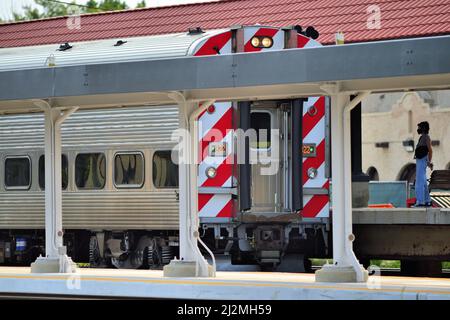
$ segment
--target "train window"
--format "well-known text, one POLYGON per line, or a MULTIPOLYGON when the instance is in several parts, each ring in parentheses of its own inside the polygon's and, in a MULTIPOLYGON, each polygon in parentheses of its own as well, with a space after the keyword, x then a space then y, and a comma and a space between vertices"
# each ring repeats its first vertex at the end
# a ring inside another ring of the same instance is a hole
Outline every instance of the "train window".
POLYGON ((251 112, 251 128, 255 130, 257 139, 256 141, 251 141, 251 147, 259 149, 266 149, 270 148, 271 142, 271 117, 270 113, 266 112, 251 112))
POLYGON ((116 187, 121 188, 141 188, 144 183, 144 158, 142 153, 136 152, 134 153, 119 153, 115 155, 114 170, 114 180, 116 187))
POLYGON ((29 157, 25 156, 18 157, 9 157, 5 159, 5 188, 10 189, 28 190, 31 185, 31 162, 29 157))
POLYGON ((106 180, 106 159, 104 154, 100 153, 87 153, 83 154, 78 154, 75 160, 75 178, 76 186, 81 189, 100 189, 104 188, 106 180))
POLYGON ((171 151, 155 151, 153 158, 153 183, 156 188, 165 188, 178 187, 179 183, 178 169, 178 165, 173 162, 171 156, 171 151))
MULTIPOLYGON (((66 155, 62 154, 62 165, 61 170, 62 180, 62 189, 66 191, 68 184, 68 160, 66 155)), ((42 190, 45 190, 45 155, 41 155, 39 158, 39 170, 38 175, 39 185, 42 190)))

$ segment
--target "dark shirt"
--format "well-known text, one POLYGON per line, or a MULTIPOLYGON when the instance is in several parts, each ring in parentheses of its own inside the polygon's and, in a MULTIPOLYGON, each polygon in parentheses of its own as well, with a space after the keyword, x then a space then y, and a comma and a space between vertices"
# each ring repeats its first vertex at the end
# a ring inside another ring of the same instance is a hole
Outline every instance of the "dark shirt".
POLYGON ((428 142, 430 142, 430 138, 428 134, 422 134, 420 137, 418 142, 416 148, 420 146, 428 146, 428 142))

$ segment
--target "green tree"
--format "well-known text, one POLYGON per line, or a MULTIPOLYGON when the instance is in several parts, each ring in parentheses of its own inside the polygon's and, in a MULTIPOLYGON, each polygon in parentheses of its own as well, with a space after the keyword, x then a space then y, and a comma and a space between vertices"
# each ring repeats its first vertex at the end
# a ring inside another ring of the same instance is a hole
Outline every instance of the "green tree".
POLYGON ((148 5, 146 5, 146 2, 147 1, 143 0, 137 4, 136 8, 144 8, 148 5))
POLYGON ((39 19, 43 17, 43 16, 39 11, 38 9, 32 9, 31 7, 25 6, 24 9, 24 13, 25 14, 21 15, 15 12, 13 12, 13 19, 14 21, 33 20, 39 19))
MULTIPOLYGON (((61 1, 49 0, 34 0, 37 5, 39 5, 39 8, 34 8, 30 6, 24 6, 23 9, 24 10, 23 14, 13 13, 13 18, 15 21, 30 20, 52 17, 64 16, 66 15, 73 14, 73 8, 78 8, 80 13, 92 13, 106 11, 123 10, 128 8, 125 1, 115 0, 102 0, 100 1, 90 0, 83 6, 75 4, 75 1, 70 2, 62 0, 61 1)), ((141 1, 137 7, 145 6, 145 1, 141 1)))
POLYGON ((42 7, 42 12, 37 8, 33 8, 30 6, 23 6, 24 12, 22 15, 13 12, 13 17, 15 21, 28 20, 32 20, 44 18, 49 17, 62 16, 67 15, 67 11, 68 5, 63 3, 50 1, 46 0, 34 0, 36 4, 42 7))
POLYGON ((98 2, 94 0, 90 0, 86 3, 85 7, 82 8, 82 12, 90 13, 93 12, 109 11, 120 10, 128 9, 128 6, 127 6, 125 1, 113 0, 104 0, 98 2))

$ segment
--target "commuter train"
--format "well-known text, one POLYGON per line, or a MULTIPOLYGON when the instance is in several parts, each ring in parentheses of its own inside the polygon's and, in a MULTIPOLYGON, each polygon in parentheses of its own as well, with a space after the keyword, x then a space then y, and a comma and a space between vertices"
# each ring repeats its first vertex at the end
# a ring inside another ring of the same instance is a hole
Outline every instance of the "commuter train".
MULTIPOLYGON (((268 268, 280 266, 289 254, 299 254, 309 257, 330 256, 330 174, 329 105, 327 97, 309 97, 270 101, 220 101, 211 105, 199 116, 198 211, 201 237, 213 251, 230 255, 233 264, 256 263, 268 268), (238 144, 236 136, 238 130, 254 129, 257 134, 244 143, 244 154, 258 161, 236 163, 238 144), (276 169, 270 174, 260 173, 271 166, 276 169)), ((172 152, 177 143, 172 134, 178 127, 178 106, 174 105, 129 105, 125 108, 116 107, 77 111, 62 124, 62 192, 64 240, 69 255, 77 262, 88 262, 93 267, 113 266, 119 268, 159 268, 178 255, 178 166, 172 152)), ((316 40, 318 33, 310 26, 304 32, 301 27, 279 28, 256 25, 209 31, 197 28, 185 33, 16 48, 0 48, 0 71, 34 68, 55 68, 65 66, 172 58, 186 56, 220 55, 321 46, 316 40)), ((0 263, 30 264, 40 254, 44 254, 44 191, 45 187, 44 120, 42 113, 4 115, 0 116, 0 263)), ((277 72, 267 65, 268 72, 277 72)))

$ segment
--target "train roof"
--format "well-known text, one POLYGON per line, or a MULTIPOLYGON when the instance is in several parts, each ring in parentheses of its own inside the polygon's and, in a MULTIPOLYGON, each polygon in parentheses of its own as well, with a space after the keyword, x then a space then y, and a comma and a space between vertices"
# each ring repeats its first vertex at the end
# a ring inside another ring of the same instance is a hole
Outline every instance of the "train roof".
POLYGON ((187 33, 189 32, 137 37, 130 37, 69 43, 72 48, 64 51, 60 51, 60 46, 66 44, 50 44, 37 46, 33 46, 9 48, 4 48, 0 50, 0 71, 6 71, 41 68, 45 68, 49 66, 49 59, 52 55, 56 66, 67 66, 122 62, 138 61, 181 57, 189 55, 191 49, 195 47, 198 42, 213 35, 230 30, 228 29, 221 29, 219 30, 206 31, 202 33, 187 33))
POLYGON ((450 0, 382 0, 376 1, 360 0, 222 0, 218 1, 108 12, 85 14, 81 15, 81 27, 69 30, 67 26, 68 16, 38 20, 0 24, 0 48, 103 39, 110 38, 130 37, 183 32, 192 27, 201 27, 208 30, 226 28, 236 24, 265 24, 279 27, 299 24, 303 27, 314 26, 320 33, 319 41, 323 44, 333 44, 336 31, 345 32, 345 43, 430 36, 450 34, 450 0), (381 18, 379 26, 370 24, 377 17, 381 18))

